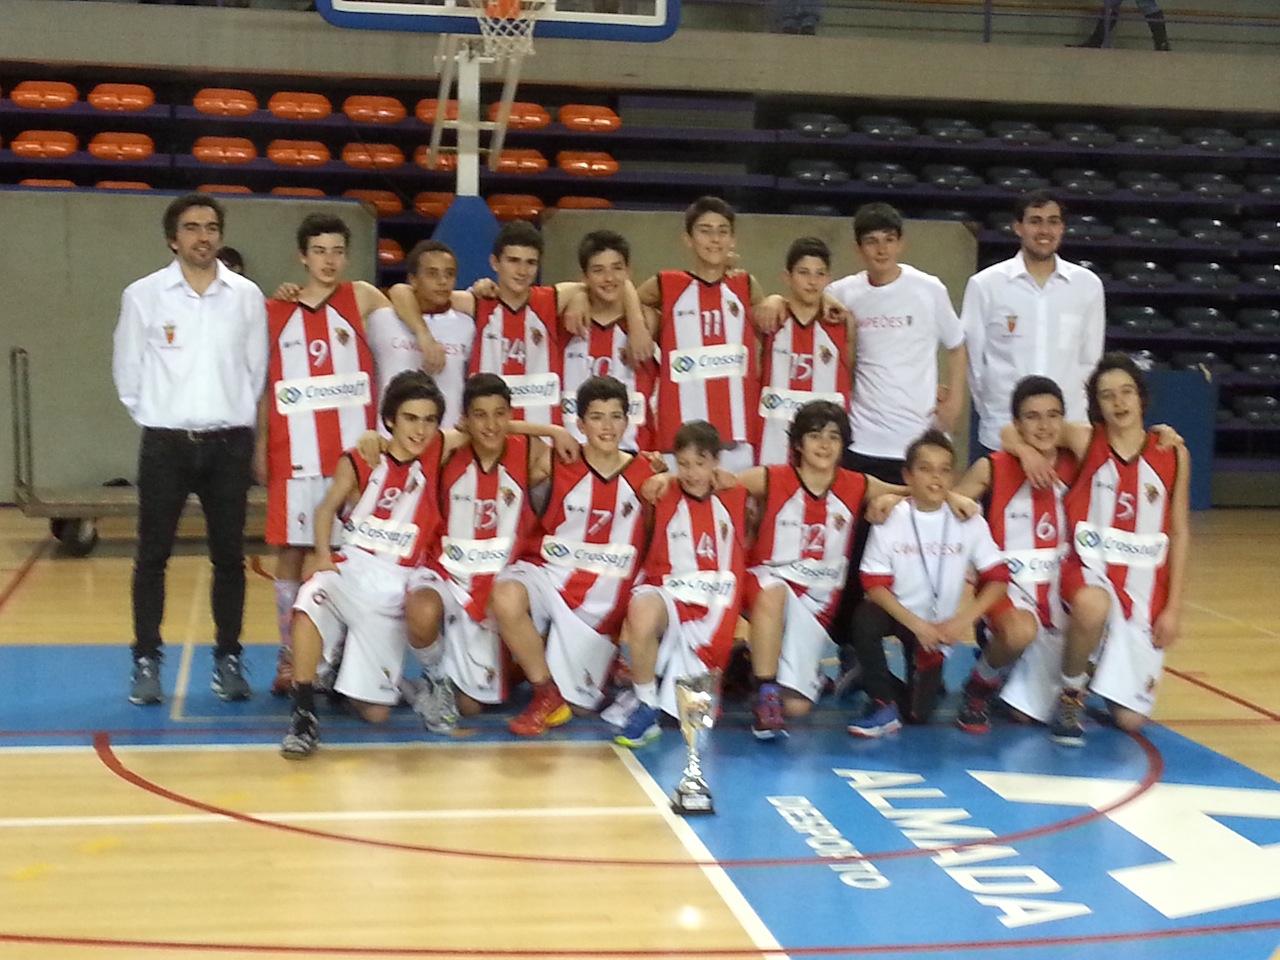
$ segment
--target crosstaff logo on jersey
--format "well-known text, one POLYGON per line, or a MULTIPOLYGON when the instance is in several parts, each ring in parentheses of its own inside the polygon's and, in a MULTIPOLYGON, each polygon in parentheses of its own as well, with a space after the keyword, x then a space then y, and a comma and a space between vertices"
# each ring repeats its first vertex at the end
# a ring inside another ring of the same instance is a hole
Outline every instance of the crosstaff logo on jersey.
POLYGON ((277 413, 287 415, 356 406, 365 406, 372 401, 370 378, 366 372, 360 371, 353 374, 338 374, 280 381, 276 386, 275 395, 277 413))
POLYGON ((629 544, 589 544, 547 536, 542 543, 542 556, 549 562, 559 566, 582 570, 589 573, 618 578, 625 578, 631 574, 636 556, 636 549, 629 544))
POLYGON ((454 538, 444 538, 442 545, 442 563, 448 571, 461 575, 490 574, 500 572, 507 564, 513 542, 512 537, 497 537, 489 540, 477 540, 454 538))
POLYGON ((506 375, 502 376, 512 394, 512 406, 517 408, 558 404, 560 400, 560 379, 555 373, 546 374, 506 375))
POLYGON ((663 586, 676 601, 702 606, 727 605, 732 599, 736 585, 736 576, 731 571, 700 571, 695 573, 683 574, 667 574, 663 580, 663 586))
POLYGON ((815 401, 830 401, 843 408, 845 399, 839 394, 813 391, 802 391, 771 387, 765 387, 761 394, 759 411, 761 415, 773 419, 792 420, 799 409, 807 403, 815 401))
POLYGON ((717 346, 673 351, 671 355, 672 381, 678 383, 709 379, 744 377, 748 370, 748 355, 746 346, 727 344, 717 346))
POLYGON ((346 543, 374 552, 404 558, 411 556, 417 539, 418 529, 416 524, 409 524, 373 517, 366 517, 355 523, 348 521, 346 528, 346 543))
POLYGON ((1075 542, 1077 552, 1083 560, 1142 568, 1157 567, 1165 562, 1169 538, 1165 533, 1151 534, 1139 534, 1081 522, 1076 525, 1075 542))

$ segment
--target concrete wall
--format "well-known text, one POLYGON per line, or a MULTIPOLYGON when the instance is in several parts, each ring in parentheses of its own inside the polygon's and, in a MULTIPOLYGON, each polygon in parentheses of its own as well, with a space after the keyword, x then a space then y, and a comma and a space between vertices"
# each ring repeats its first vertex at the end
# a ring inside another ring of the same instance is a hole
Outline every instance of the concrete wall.
MULTIPOLYGON (((118 317, 121 291, 130 282, 167 264, 172 258, 164 240, 160 218, 172 196, 84 191, 0 190, 0 345, 6 358, 0 378, 0 391, 8 415, 10 391, 9 350, 19 345, 30 353, 35 479, 38 486, 96 485, 115 477, 135 478, 138 431, 117 399, 111 375, 112 336, 118 317)), ((281 281, 300 279, 294 232, 305 214, 321 211, 341 215, 353 229, 351 279, 374 279, 376 252, 375 219, 363 205, 347 201, 295 201, 228 197, 225 241, 245 254, 250 276, 269 294, 281 281)), ((9 500, 13 470, 12 436, 7 421, 0 432, 0 500, 9 500)))
MULTIPOLYGON (((689 265, 690 255, 683 242, 683 214, 676 213, 608 211, 558 211, 545 224, 544 283, 579 277, 576 253, 578 242, 585 233, 598 229, 612 229, 624 235, 632 246, 632 274, 639 282, 662 269, 679 269, 689 265)), ((851 221, 847 219, 743 214, 738 217, 735 230, 741 267, 752 272, 768 293, 785 293, 782 282, 786 251, 793 240, 803 236, 816 236, 825 241, 833 253, 832 274, 837 278, 862 269, 854 251, 851 221)), ((945 281, 958 312, 966 281, 975 272, 977 245, 973 234, 961 223, 909 221, 905 229, 907 261, 945 281)), ((968 416, 954 438, 960 451, 968 450, 968 416)))
MULTIPOLYGON (((1225 43, 1214 53, 1188 51, 1181 45, 1170 55, 1142 49, 1139 24, 1125 22, 1124 33, 1134 48, 1103 51, 1067 49, 1052 34, 1036 45, 1002 43, 977 47, 970 32, 958 41, 946 33, 847 29, 816 37, 683 29, 666 42, 640 47, 609 42, 539 40, 537 54, 524 63, 522 81, 617 88, 685 89, 729 93, 776 93, 1047 105, 1200 110, 1263 114, 1280 112, 1280 59, 1274 48, 1245 53, 1225 43)), ((0 60, 58 64, 132 64, 203 74, 281 73, 423 80, 423 96, 434 95, 434 36, 345 30, 326 25, 318 14, 275 10, 182 7, 57 0, 0 0, 0 60)), ((1083 15, 1070 32, 1084 29, 1083 15)))

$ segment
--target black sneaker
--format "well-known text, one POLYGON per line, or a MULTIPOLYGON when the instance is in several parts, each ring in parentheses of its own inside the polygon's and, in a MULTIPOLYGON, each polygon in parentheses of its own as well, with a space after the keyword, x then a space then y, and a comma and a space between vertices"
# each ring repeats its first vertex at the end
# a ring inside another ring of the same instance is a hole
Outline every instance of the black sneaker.
POLYGON ((990 701, 997 688, 993 685, 985 683, 976 674, 972 673, 962 689, 962 699, 956 722, 958 727, 965 732, 976 734, 985 734, 990 732, 990 701))
POLYGON ((213 673, 210 687, 222 701, 242 701, 251 698, 252 692, 244 676, 244 666, 239 654, 226 654, 219 656, 215 656, 213 673))
POLYGON ((141 657, 134 660, 129 697, 130 702, 136 705, 148 705, 162 702, 162 693, 159 658, 141 657))
POLYGON ((295 708, 292 713, 289 731, 283 740, 280 748, 282 756, 288 759, 303 759, 314 753, 319 744, 319 725, 315 714, 307 710, 295 708))
POLYGON ((1083 697, 1080 691, 1064 689, 1061 693, 1049 724, 1049 733, 1051 741, 1063 745, 1077 747, 1084 746, 1085 734, 1081 718, 1084 711, 1083 697))

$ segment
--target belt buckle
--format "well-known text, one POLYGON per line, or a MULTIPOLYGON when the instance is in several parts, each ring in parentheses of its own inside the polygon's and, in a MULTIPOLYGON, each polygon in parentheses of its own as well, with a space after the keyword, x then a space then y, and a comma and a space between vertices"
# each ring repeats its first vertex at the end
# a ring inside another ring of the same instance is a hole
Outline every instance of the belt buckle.
POLYGON ((189 442, 194 443, 201 441, 201 432, 191 429, 187 429, 185 432, 187 438, 189 442))

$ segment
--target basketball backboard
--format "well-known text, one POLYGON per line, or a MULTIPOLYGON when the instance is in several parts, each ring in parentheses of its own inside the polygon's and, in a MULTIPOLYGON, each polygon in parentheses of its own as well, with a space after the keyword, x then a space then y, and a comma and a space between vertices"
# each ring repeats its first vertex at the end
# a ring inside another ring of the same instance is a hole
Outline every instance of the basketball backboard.
MULTIPOLYGON (((680 23, 680 0, 546 0, 535 26, 535 37, 649 42, 661 41, 672 35, 680 23)), ((414 31, 443 34, 479 34, 477 9, 467 0, 316 0, 317 8, 327 22, 340 27, 400 31, 414 31)))

